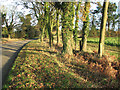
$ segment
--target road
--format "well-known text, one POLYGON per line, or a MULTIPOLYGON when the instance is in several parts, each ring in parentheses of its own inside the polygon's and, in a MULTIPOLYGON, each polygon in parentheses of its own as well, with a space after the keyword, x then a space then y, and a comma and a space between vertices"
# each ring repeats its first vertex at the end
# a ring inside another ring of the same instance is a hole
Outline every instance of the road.
POLYGON ((2 66, 1 64, 0 67, 0 73, 2 72, 2 74, 0 74, 0 86, 0 90, 2 87, 2 83, 3 85, 7 77, 12 65, 14 61, 17 56, 17 55, 24 45, 28 43, 28 42, 32 40, 23 40, 25 41, 21 40, 19 41, 11 41, 7 43, 1 45, 0 49, 3 49, 1 51, 3 52, 0 52, 0 54, 2 58, 0 59, 2 59, 0 62, 1 63, 2 60, 2 66))

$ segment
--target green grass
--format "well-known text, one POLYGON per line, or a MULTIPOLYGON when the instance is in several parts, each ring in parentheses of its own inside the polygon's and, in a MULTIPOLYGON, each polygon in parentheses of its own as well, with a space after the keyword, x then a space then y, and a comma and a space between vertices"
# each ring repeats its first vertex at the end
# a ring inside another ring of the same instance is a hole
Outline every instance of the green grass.
MULTIPOLYGON (((105 40, 105 54, 111 54, 109 55, 114 56, 118 59, 116 60, 120 60, 119 54, 119 50, 120 42, 119 43, 120 38, 118 37, 106 37, 105 40)), ((94 51, 98 51, 98 46, 99 48, 98 44, 99 46, 99 38, 88 37, 87 41, 88 43, 87 44, 88 48, 87 46, 88 52, 91 51, 91 52, 94 51)), ((81 40, 81 39, 80 38, 80 40, 81 40)), ((78 41, 78 43, 79 43, 79 42, 78 41)), ((79 48, 79 47, 78 46, 78 48, 79 48)))
MULTIPOLYGON (((105 45, 105 54, 109 54, 109 55, 117 57, 115 58, 119 60, 120 60, 119 57, 119 50, 117 46, 115 46, 105 45)), ((88 52, 91 51, 96 51, 97 53, 98 49, 98 45, 100 44, 96 43, 88 43, 87 46, 88 52)))
MULTIPOLYGON (((118 59, 116 60, 120 60, 119 54, 119 50, 120 42, 117 41, 120 39, 120 38, 116 37, 106 37, 105 40, 105 54, 111 54, 109 55, 114 56, 118 59)), ((87 50, 89 52, 93 52, 94 51, 98 52, 99 42, 99 38, 88 37, 87 50)), ((78 47, 77 45, 77 50, 79 50, 79 46, 78 47)), ((78 40, 77 44, 79 45, 79 42, 78 40)), ((81 40, 80 38, 79 40, 81 40)))
MULTIPOLYGON (((111 78, 101 73, 99 73, 94 70, 89 69, 90 66, 87 62, 86 64, 86 59, 82 59, 82 56, 80 60, 78 55, 78 57, 72 57, 71 59, 67 58, 62 55, 61 56, 53 46, 53 48, 49 48, 48 42, 40 43, 39 44, 38 40, 34 40, 29 43, 24 47, 23 48, 18 55, 17 59, 16 59, 5 83, 3 86, 3 88, 92 88, 111 87, 117 87, 118 81, 111 78)), ((88 55, 88 61, 90 58, 89 57, 88 55)))
POLYGON ((70 72, 63 64, 62 67, 59 66, 60 62, 57 62, 57 58, 49 56, 49 53, 45 52, 47 53, 43 52, 50 49, 45 47, 41 44, 40 44, 36 41, 32 41, 32 42, 26 45, 19 54, 16 60, 15 61, 11 71, 10 72, 7 80, 3 87, 4 88, 11 88, 11 87, 15 88, 19 88, 23 87, 23 88, 27 87, 38 88, 54 88, 52 87, 58 88, 62 88, 77 87, 81 88, 86 87, 90 87, 88 86, 94 85, 94 84, 87 82, 85 82, 81 84, 79 83, 83 82, 81 78, 79 77, 76 78, 74 74, 75 73, 70 72), (37 50, 36 48, 37 46, 37 50))
MULTIPOLYGON (((120 46, 120 41, 119 43, 120 38, 118 37, 106 37, 105 40, 105 44, 107 45, 116 46, 120 46)), ((99 38, 94 38, 88 37, 88 38, 87 42, 90 43, 99 43, 99 38)))

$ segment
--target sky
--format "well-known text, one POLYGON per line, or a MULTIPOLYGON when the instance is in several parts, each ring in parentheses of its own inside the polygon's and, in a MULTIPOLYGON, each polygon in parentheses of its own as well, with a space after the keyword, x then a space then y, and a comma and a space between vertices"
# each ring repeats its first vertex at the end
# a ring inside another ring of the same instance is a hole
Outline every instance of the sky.
MULTIPOLYGON (((0 7, 3 5, 9 7, 9 8, 15 4, 13 3, 17 1, 18 2, 22 0, 0 0, 0 7)), ((108 0, 111 2, 116 2, 117 6, 119 1, 120 4, 120 0, 108 0)), ((103 2, 105 0, 91 0, 89 1, 95 2, 100 1, 98 2, 103 2)), ((19 8, 17 8, 18 11, 21 10, 22 7, 19 6, 19 8)), ((92 8, 96 7, 94 6, 93 4, 92 8)), ((23 1, 27 1, 29 0, 25 0, 23 1)), ((38 0, 36 1, 40 1, 42 0, 38 0)), ((56 0, 52 0, 54 1, 56 0)), ((73 0, 69 0, 71 1, 73 0)), ((86 0, 82 0, 84 1, 86 0)), ((48 1, 49 1, 50 0, 48 0, 48 1)), ((63 0, 63 1, 64 1, 65 0, 63 0)), ((66 0, 66 1, 67 1, 68 0, 66 0)))
MULTIPOLYGON (((14 2, 20 2, 22 0, 0 0, 0 9, 2 5, 7 6, 10 10, 11 8, 11 6, 15 5, 14 2)), ((120 4, 120 0, 108 0, 111 2, 116 2, 116 3, 118 7, 118 1, 120 4)), ((103 2, 105 0, 91 0, 89 1, 95 2, 100 1, 98 2, 103 2)), ((20 6, 14 9, 17 9, 17 11, 22 11, 20 10, 24 7, 20 6)), ((95 8, 95 5, 93 5, 92 8, 95 8)), ((69 0, 72 1, 76 1, 74 0, 69 0)), ((23 1, 27 1, 29 0, 25 0, 23 1)), ((36 1, 40 1, 42 0, 38 0, 36 1)), ((48 1, 50 0, 46 0, 48 1)), ((52 0, 54 1, 56 0, 52 0)), ((86 0, 82 0, 84 1, 86 0)), ((33 0, 33 1, 34 1, 35 0, 33 0)), ((66 1, 68 0, 65 0, 66 1)), ((118 10, 117 9, 117 11, 118 11, 118 10)), ((63 0, 63 1, 64 1, 64 0, 63 0)))
MULTIPOLYGON (((7 7, 7 11, 6 12, 9 12, 9 10, 12 10, 13 8, 12 6, 15 6, 15 2, 20 2, 21 0, 0 0, 0 10, 1 10, 2 5, 4 5, 5 7, 7 7)), ((28 9, 24 9, 24 11, 23 10, 21 10, 24 7, 19 5, 20 6, 14 7, 14 10, 19 12, 19 11, 23 11, 24 15, 27 15, 29 13, 29 10, 28 9)), ((120 0, 109 0, 110 2, 115 2, 118 7, 118 2, 120 3, 120 0)), ((93 2, 98 2, 98 1, 102 3, 104 0, 89 0, 93 2)), ((95 9, 96 8, 96 5, 95 4, 91 4, 92 7, 91 7, 91 9, 95 9)), ((117 13, 118 13, 118 11, 119 11, 120 14, 120 10, 118 10, 118 8, 117 8, 117 13)), ((28 0, 24 0, 24 1, 28 1, 28 0)), ((37 1, 41 1, 41 0, 37 0, 37 1)), ((49 1, 49 0, 46 0, 49 1)), ((72 1, 72 0, 69 1, 72 1)), ((33 0, 32 0, 33 1, 33 0)), ((35 1, 35 0, 34 0, 35 1)), ((55 1, 55 0, 54 0, 55 1)), ((64 0, 63 0, 64 1, 64 0)), ((67 1, 67 0, 66 0, 67 1)), ((84 1, 84 0, 83 0, 84 1)), ((120 5, 120 4, 119 5, 120 5)))

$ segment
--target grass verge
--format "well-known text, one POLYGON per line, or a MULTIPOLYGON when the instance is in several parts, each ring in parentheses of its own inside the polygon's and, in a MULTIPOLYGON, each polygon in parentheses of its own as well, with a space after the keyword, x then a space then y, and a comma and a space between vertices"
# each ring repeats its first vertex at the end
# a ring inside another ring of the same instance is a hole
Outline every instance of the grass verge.
POLYGON ((16 59, 7 79, 5 84, 3 85, 3 89, 6 88, 93 88, 112 87, 118 87, 118 80, 116 79, 111 78, 111 76, 108 76, 104 74, 102 74, 102 72, 97 71, 99 66, 95 66, 95 65, 99 63, 94 62, 96 63, 95 64, 92 62, 91 63, 86 60, 89 60, 90 62, 90 58, 86 58, 82 53, 80 55, 80 53, 74 56, 69 58, 69 56, 65 55, 60 55, 60 54, 55 47, 51 48, 49 48, 48 42, 40 43, 39 44, 38 40, 35 40, 29 43, 24 47, 23 48, 18 55, 17 59, 16 59), (94 67, 91 66, 94 64, 94 65, 94 67), (91 69, 90 66, 92 67, 91 69))

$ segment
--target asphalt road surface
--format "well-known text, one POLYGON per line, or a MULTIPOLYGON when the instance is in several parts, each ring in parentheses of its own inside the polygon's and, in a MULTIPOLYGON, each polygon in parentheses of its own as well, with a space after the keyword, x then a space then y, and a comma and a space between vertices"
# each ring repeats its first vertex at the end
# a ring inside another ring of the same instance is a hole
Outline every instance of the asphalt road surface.
POLYGON ((0 64, 1 62, 2 61, 2 65, 0 65, 0 90, 1 90, 2 86, 4 83, 6 79, 11 68, 13 63, 17 56, 19 52, 22 48, 22 47, 28 43, 28 42, 32 40, 27 40, 21 41, 23 40, 19 41, 13 41, 3 44, 1 44, 0 49, 1 52, 0 53, 1 56, 0 57, 1 57, 0 64))

